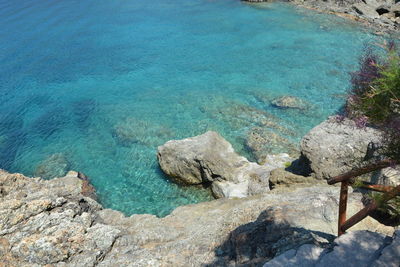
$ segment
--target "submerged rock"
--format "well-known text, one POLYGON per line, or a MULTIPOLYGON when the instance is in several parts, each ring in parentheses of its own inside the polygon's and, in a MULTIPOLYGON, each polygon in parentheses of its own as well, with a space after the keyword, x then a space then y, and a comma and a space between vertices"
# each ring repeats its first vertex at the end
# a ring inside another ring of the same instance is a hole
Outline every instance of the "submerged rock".
POLYGON ((266 161, 266 157, 271 154, 276 154, 288 151, 292 155, 298 154, 298 150, 295 145, 288 140, 288 139, 266 127, 253 127, 247 132, 246 141, 246 145, 257 161, 262 164, 266 161))
POLYGON ((211 184, 211 189, 216 198, 227 197, 241 197, 269 191, 269 185, 268 181, 270 169, 266 167, 250 162, 245 158, 238 155, 234 150, 231 144, 215 132, 209 131, 204 134, 194 137, 181 140, 172 140, 163 145, 158 148, 158 158, 161 169, 175 181, 179 183, 191 185, 198 184, 211 184))
MULTIPOLYGON (((295 249, 303 243, 324 244, 336 233, 339 187, 323 186, 299 189, 289 192, 272 191, 268 194, 239 199, 223 199, 180 207, 164 218, 146 214, 126 217, 120 212, 102 208, 97 202, 82 195, 83 180, 73 175, 49 180, 25 177, 19 174, 10 174, 0 170, 0 263, 6 266, 33 266, 37 265, 74 266, 231 266, 254 262, 262 263, 290 248, 295 249)), ((372 231, 378 230, 386 234, 391 234, 394 228, 382 226, 371 218, 367 218, 350 230, 368 229, 372 231)), ((349 196, 349 216, 362 207, 361 195, 354 193, 349 196)))
POLYGON ((308 104, 303 100, 299 98, 292 96, 282 96, 271 101, 271 104, 276 107, 280 108, 284 108, 299 109, 303 110, 308 108, 308 104))
POLYGON ((134 117, 130 117, 114 126, 113 131, 113 136, 120 144, 125 146, 129 146, 136 143, 152 147, 162 144, 166 140, 172 135, 172 130, 164 126, 140 120, 134 117))
POLYGON ((70 167, 70 164, 64 154, 60 153, 57 153, 50 156, 41 162, 37 167, 34 174, 37 176, 47 179, 49 179, 57 177, 63 177, 68 171, 70 167))

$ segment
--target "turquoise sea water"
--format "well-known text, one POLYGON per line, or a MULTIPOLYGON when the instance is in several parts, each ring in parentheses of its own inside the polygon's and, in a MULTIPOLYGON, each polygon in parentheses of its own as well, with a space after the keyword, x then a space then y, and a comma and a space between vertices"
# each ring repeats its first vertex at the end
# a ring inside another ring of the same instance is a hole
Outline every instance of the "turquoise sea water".
MULTIPOLYGON (((235 0, 173 0, 140 1, 136 0, 12 0, 0 0, 0 168, 29 175, 38 174, 38 165, 52 155, 59 153, 68 163, 68 169, 79 170, 91 178, 103 206, 123 211, 125 214, 148 213, 164 216, 177 206, 211 199, 208 191, 190 187, 180 187, 169 182, 158 168, 155 148, 168 140, 197 135, 209 130, 217 130, 244 156, 251 157, 244 144, 246 134, 252 127, 269 125, 271 130, 295 144, 310 129, 339 108, 344 101, 342 95, 348 87, 348 72, 355 68, 364 43, 371 41, 374 37, 359 27, 337 17, 318 14, 283 4, 251 5, 235 0), (307 111, 284 110, 271 107, 269 100, 287 94, 297 96, 310 103, 311 108, 307 111)), ((285 151, 285 144, 275 144, 276 152, 285 151)))

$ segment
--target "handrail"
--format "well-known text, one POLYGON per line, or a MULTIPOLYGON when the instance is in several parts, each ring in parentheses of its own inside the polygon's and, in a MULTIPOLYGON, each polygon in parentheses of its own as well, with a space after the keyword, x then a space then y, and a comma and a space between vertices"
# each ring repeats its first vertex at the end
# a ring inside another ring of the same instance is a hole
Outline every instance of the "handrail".
MULTIPOLYGON (((348 229, 356 224, 368 216, 371 212, 375 210, 379 207, 380 203, 378 203, 374 200, 372 200, 370 204, 369 204, 350 218, 341 225, 340 230, 344 232, 348 229)), ((384 203, 390 200, 400 194, 400 185, 394 187, 391 191, 384 193, 382 197, 381 203, 384 203)))
POLYGON ((339 201, 338 228, 338 236, 344 234, 346 230, 353 226, 365 218, 375 210, 382 204, 390 200, 400 194, 400 185, 396 186, 396 187, 380 185, 376 185, 364 182, 361 186, 366 189, 382 192, 384 192, 382 199, 379 204, 373 200, 365 207, 350 218, 346 220, 347 203, 348 195, 348 187, 351 179, 361 175, 365 174, 391 166, 393 166, 400 161, 396 161, 387 159, 376 163, 339 175, 328 180, 327 183, 331 185, 336 183, 341 182, 341 185, 339 201))
POLYGON ((346 181, 352 178, 378 170, 395 165, 399 163, 399 161, 389 160, 391 159, 386 159, 375 163, 371 164, 367 166, 359 168, 360 169, 352 170, 350 171, 341 175, 336 176, 332 178, 328 179, 327 184, 332 185, 336 183, 346 181))

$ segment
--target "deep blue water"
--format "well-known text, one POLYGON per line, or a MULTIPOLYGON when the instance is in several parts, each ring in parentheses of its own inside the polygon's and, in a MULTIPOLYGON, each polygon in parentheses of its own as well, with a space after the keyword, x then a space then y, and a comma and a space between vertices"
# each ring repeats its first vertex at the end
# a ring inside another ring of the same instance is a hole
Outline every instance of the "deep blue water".
MULTIPOLYGON (((210 129, 218 131, 244 156, 250 156, 244 145, 244 139, 248 130, 266 120, 274 124, 271 129, 296 144, 306 132, 340 107, 344 100, 341 96, 348 88, 349 71, 354 70, 364 43, 371 41, 374 37, 354 24, 339 18, 294 8, 286 4, 249 5, 237 0, 210 1, 206 0, 155 0, 151 1, 129 0, 0 0, 0 168, 29 175, 37 175, 40 163, 53 154, 62 155, 62 159, 68 162, 68 169, 78 170, 90 177, 104 206, 122 211, 127 214, 142 213, 165 215, 177 206, 211 199, 209 193, 202 189, 179 187, 167 181, 158 167, 155 148, 168 140, 200 134, 210 129), (268 103, 272 98, 287 94, 297 96, 310 103, 312 108, 305 112, 276 109, 268 103)), ((286 150, 278 144, 277 152, 286 150)))

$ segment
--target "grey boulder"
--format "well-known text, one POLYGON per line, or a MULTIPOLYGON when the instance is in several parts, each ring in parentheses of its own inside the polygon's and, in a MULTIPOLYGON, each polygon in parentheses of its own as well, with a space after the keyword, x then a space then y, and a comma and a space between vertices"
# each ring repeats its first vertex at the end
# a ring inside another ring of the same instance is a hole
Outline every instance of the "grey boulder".
POLYGON ((245 158, 237 154, 234 150, 231 144, 217 133, 212 131, 209 131, 204 134, 186 139, 169 141, 163 145, 158 147, 158 151, 157 156, 161 169, 177 183, 192 185, 200 184, 211 185, 212 192, 216 198, 227 197, 243 197, 269 191, 269 176, 270 168, 250 162, 245 158))
POLYGON ((301 153, 309 162, 312 170, 317 178, 326 179, 341 174, 359 166, 364 160, 368 158, 371 151, 368 147, 372 144, 380 145, 382 136, 380 131, 369 127, 363 128, 358 128, 353 121, 346 119, 340 122, 332 117, 313 128, 301 141, 301 153))

